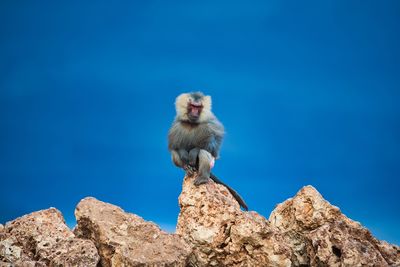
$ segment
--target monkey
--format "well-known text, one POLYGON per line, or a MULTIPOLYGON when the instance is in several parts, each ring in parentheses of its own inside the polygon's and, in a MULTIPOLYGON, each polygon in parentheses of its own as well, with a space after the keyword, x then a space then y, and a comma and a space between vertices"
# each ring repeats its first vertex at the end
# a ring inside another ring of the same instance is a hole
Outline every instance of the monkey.
POLYGON ((176 99, 175 103, 176 115, 168 134, 168 148, 171 153, 172 161, 176 166, 185 170, 187 174, 192 175, 197 171, 197 176, 193 182, 197 186, 208 182, 210 177, 215 182, 226 187, 243 209, 248 210, 247 205, 238 193, 215 176, 211 171, 215 163, 215 159, 219 159, 219 153, 224 135, 224 127, 211 110, 211 97, 205 95, 201 92, 192 92, 179 95, 176 99))

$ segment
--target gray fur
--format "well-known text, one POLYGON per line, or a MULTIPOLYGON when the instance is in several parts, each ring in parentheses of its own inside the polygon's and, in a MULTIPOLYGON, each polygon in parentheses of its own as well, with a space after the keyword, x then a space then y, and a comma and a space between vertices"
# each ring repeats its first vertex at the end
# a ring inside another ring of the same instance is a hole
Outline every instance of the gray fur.
POLYGON ((198 155, 199 164, 198 165, 198 176, 194 182, 195 185, 201 185, 199 184, 207 183, 209 178, 210 178, 211 168, 210 163, 213 159, 212 160, 212 155, 207 151, 203 149, 200 149, 198 155))
POLYGON ((191 149, 189 152, 189 165, 194 166, 196 166, 198 157, 200 152, 200 148, 196 148, 198 147, 191 149))
MULTIPOLYGON (((210 175, 210 163, 212 160, 211 155, 215 158, 219 158, 219 152, 224 134, 224 130, 223 126, 218 120, 212 112, 208 110, 206 119, 199 121, 194 121, 188 120, 186 114, 177 114, 169 132, 169 149, 172 154, 173 162, 179 167, 184 168, 186 164, 199 168, 198 177, 195 182, 195 184, 199 184, 206 183, 210 175)), ((204 96, 201 92, 188 94, 188 104, 189 102, 189 97, 193 98, 200 102, 201 102, 204 96)))
MULTIPOLYGON (((210 110, 203 110, 203 113, 208 115, 197 121, 190 120, 187 114, 181 114, 183 109, 177 109, 177 114, 173 123, 169 131, 168 140, 169 142, 168 147, 171 152, 173 161, 175 165, 184 169, 190 172, 194 169, 198 169, 198 175, 194 182, 195 185, 207 183, 209 178, 213 179, 214 181, 223 185, 230 191, 241 206, 247 210, 247 206, 241 197, 231 188, 225 184, 210 172, 211 168, 212 156, 216 159, 219 157, 219 152, 224 134, 224 127, 210 110)), ((204 96, 201 92, 186 94, 188 103, 190 97, 201 102, 204 96)))
POLYGON ((217 119, 214 115, 209 117, 208 121, 197 123, 192 123, 188 121, 182 121, 178 115, 175 120, 169 132, 169 149, 172 150, 186 149, 184 150, 189 151, 195 148, 204 149, 213 155, 213 157, 218 158, 221 145, 224 133, 224 129, 221 123, 217 119))
POLYGON ((205 154, 204 152, 211 154, 214 158, 218 158, 224 132, 224 129, 221 123, 217 119, 213 114, 208 121, 197 123, 193 123, 186 121, 182 121, 179 116, 177 116, 169 132, 169 149, 174 152, 175 157, 174 164, 182 168, 189 163, 193 167, 197 166, 197 159, 199 162, 199 170, 198 177, 195 182, 197 184, 206 183, 210 175, 210 168, 211 156, 205 154), (179 160, 175 159, 179 154, 179 160))

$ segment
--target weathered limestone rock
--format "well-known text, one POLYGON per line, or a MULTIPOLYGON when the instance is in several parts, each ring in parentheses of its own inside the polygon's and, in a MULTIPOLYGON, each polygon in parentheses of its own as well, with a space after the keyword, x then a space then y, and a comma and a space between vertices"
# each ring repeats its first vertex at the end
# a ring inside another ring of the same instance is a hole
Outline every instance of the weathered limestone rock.
POLYGON ((161 230, 158 226, 151 222, 146 222, 140 217, 136 215, 124 212, 121 208, 89 197, 82 200, 78 205, 75 211, 75 215, 78 223, 75 233, 78 236, 92 240, 96 243, 101 259, 101 263, 103 267, 114 266, 185 266, 190 265, 192 255, 190 247, 177 235, 173 234, 168 234, 161 230))
POLYGON ((299 191, 294 198, 285 201, 277 206, 270 216, 270 220, 272 224, 281 230, 285 237, 285 242, 289 244, 293 249, 296 257, 295 261, 295 265, 306 264, 313 266, 400 266, 400 247, 382 242, 373 237, 369 231, 358 223, 348 218, 340 212, 339 208, 333 206, 322 197, 317 190, 311 186, 306 186, 299 191))
POLYGON ((376 266, 400 266, 400 247, 375 239, 367 229, 343 215, 339 209, 328 202, 311 186, 304 187, 292 198, 278 205, 268 220, 256 213, 241 211, 239 205, 224 186, 211 182, 197 187, 193 185, 193 177, 185 177, 179 201, 181 207, 177 227, 177 234, 168 234, 162 231, 153 223, 144 221, 141 217, 124 212, 121 208, 90 198, 83 199, 78 205, 75 212, 78 224, 73 234, 66 225, 60 212, 53 208, 32 213, 0 226, 0 267, 89 266, 175 266, 190 267, 213 266, 376 266))
POLYGON ((7 223, 2 231, 0 231, 0 262, 3 262, 3 266, 80 266, 85 267, 98 265, 99 257, 96 248, 91 241, 76 238, 70 229, 66 226, 63 218, 60 212, 53 208, 50 209, 34 212, 7 223))
POLYGON ((179 199, 181 209, 178 220, 177 232, 191 244, 198 261, 198 266, 291 266, 292 251, 284 242, 282 235, 263 217, 255 212, 243 212, 236 201, 227 190, 224 186, 216 184, 212 182, 197 187, 193 185, 193 178, 188 176, 184 178, 183 189, 179 199))

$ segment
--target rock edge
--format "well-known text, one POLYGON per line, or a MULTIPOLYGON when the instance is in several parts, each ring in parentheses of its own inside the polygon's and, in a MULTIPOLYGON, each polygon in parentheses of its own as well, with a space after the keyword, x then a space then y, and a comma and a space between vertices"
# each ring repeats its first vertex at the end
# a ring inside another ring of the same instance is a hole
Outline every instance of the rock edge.
POLYGON ((156 224, 147 221, 114 205, 103 202, 91 197, 81 200, 76 208, 77 227, 72 231, 66 226, 62 213, 54 208, 34 212, 16 219, 0 226, 0 266, 167 266, 400 266, 400 247, 377 239, 361 224, 346 217, 339 208, 332 205, 312 186, 305 186, 293 197, 278 205, 271 213, 268 220, 254 211, 244 212, 224 186, 211 182, 197 187, 193 185, 193 177, 188 176, 184 178, 182 191, 179 197, 180 212, 178 218, 176 235, 163 232, 156 224))

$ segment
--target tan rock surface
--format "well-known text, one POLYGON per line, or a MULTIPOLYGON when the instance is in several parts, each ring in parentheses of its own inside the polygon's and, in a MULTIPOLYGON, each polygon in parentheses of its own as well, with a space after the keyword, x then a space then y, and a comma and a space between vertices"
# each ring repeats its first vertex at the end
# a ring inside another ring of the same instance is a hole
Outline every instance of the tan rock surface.
POLYGON ((124 212, 121 208, 92 198, 84 198, 78 205, 75 212, 78 224, 75 230, 76 235, 85 238, 92 240, 95 242, 101 257, 101 263, 103 267, 114 266, 186 266, 190 263, 192 254, 190 248, 178 235, 172 234, 168 234, 160 230, 158 226, 151 222, 147 222, 140 217, 136 215, 124 212))
POLYGON ((90 241, 76 238, 70 229, 66 226, 61 213, 53 208, 50 209, 34 212, 7 223, 4 228, 0 233, 0 259, 6 267, 6 262, 12 266, 89 266, 96 266, 99 260, 98 254, 94 244, 90 241))
POLYGON ((153 223, 144 221, 141 217, 125 212, 119 207, 90 198, 83 199, 78 205, 75 212, 78 224, 73 234, 66 225, 60 212, 53 208, 32 213, 0 226, 0 267, 29 266, 35 267, 48 266, 183 266, 193 267, 216 266, 400 266, 400 247, 375 239, 369 231, 360 224, 344 216, 339 209, 328 202, 311 186, 304 187, 292 198, 278 205, 271 214, 269 221, 255 212, 243 212, 225 187, 211 182, 197 187, 193 185, 193 177, 185 177, 179 203, 181 208, 177 226, 177 234, 168 234, 162 231, 153 223), (100 257, 101 262, 97 265, 100 257))
POLYGON ((282 231, 285 237, 286 243, 290 244, 296 254, 296 264, 308 264, 312 266, 400 266, 400 250, 398 246, 392 245, 378 240, 372 236, 370 232, 359 223, 351 220, 341 213, 339 209, 326 201, 316 189, 311 186, 306 186, 299 191, 296 196, 278 205, 275 210, 271 213, 270 218, 271 223, 282 231))
POLYGON ((185 177, 183 184, 183 189, 179 198, 179 202, 181 209, 178 220, 177 233, 184 237, 193 248, 198 260, 198 266, 291 266, 291 259, 292 253, 290 248, 284 243, 281 235, 266 219, 255 212, 247 212, 241 211, 237 202, 230 194, 224 186, 216 184, 211 181, 198 187, 194 186, 192 177, 185 177))

